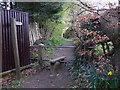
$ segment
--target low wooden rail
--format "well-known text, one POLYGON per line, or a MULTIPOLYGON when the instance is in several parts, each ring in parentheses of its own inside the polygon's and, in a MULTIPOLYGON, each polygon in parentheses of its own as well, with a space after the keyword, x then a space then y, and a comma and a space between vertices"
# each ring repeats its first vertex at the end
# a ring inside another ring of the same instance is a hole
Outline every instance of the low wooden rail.
POLYGON ((75 48, 77 46, 49 46, 39 45, 35 45, 33 46, 29 46, 32 48, 36 48, 40 47, 47 48, 75 48))

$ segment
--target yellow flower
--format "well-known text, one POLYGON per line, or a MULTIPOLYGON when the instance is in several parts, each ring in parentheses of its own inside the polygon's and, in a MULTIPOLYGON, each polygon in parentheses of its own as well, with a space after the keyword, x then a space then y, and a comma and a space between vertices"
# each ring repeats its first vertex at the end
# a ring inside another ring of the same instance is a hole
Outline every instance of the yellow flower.
POLYGON ((108 74, 110 76, 113 74, 112 71, 109 71, 108 74))

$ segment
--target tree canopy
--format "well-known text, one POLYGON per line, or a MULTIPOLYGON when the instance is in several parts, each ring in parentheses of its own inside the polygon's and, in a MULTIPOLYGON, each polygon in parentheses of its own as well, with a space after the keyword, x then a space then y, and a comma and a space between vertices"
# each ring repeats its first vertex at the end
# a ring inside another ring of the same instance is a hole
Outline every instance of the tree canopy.
POLYGON ((55 19, 55 20, 59 18, 60 16, 56 14, 59 12, 63 9, 62 7, 64 3, 52 2, 16 2, 14 7, 13 8, 17 10, 25 11, 29 13, 30 21, 30 22, 34 22, 34 21, 38 22, 39 20, 39 22, 44 21, 48 19, 55 19))

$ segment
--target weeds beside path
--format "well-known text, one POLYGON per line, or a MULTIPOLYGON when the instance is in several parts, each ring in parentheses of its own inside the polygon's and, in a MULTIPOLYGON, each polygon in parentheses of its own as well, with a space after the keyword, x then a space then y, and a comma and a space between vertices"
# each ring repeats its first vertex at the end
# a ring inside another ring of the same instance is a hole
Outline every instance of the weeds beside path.
MULTIPOLYGON (((44 70, 38 73, 37 74, 30 77, 21 84, 21 87, 24 88, 66 88, 70 86, 68 85, 71 85, 72 80, 68 70, 68 67, 69 63, 74 59, 73 55, 74 57, 73 52, 73 48, 59 48, 55 50, 53 54, 53 57, 56 58, 60 56, 66 56, 66 57, 65 61, 68 63, 64 64, 60 64, 62 65, 58 66, 56 72, 55 70, 55 74, 54 76, 52 75, 50 70, 48 70, 44 69, 44 70)), ((68 41, 70 42, 66 42, 64 45, 64 46, 73 45, 72 42, 68 41)))

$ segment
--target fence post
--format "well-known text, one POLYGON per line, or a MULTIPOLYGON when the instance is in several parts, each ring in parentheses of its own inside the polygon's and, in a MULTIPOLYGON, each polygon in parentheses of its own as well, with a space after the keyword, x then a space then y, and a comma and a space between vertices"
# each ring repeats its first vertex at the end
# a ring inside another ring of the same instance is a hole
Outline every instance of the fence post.
MULTIPOLYGON (((0 9, 0 73, 2 73, 2 25, 1 14, 1 10, 3 9, 0 9)), ((0 78, 3 78, 2 77, 2 75, 0 75, 0 78)), ((3 81, 0 79, 0 83, 3 81)), ((1 88, 3 86, 0 86, 0 90, 1 88)))
POLYGON ((38 63, 39 61, 39 66, 42 71, 43 66, 44 68, 43 63, 43 53, 44 49, 43 51, 44 48, 42 44, 38 47, 38 54, 39 58, 37 59, 39 59, 38 63))
POLYGON ((19 79, 20 79, 20 65, 19 54, 18 47, 17 36, 16 23, 15 19, 13 18, 11 18, 11 27, 12 41, 13 48, 14 56, 15 63, 16 71, 16 78, 19 79))

